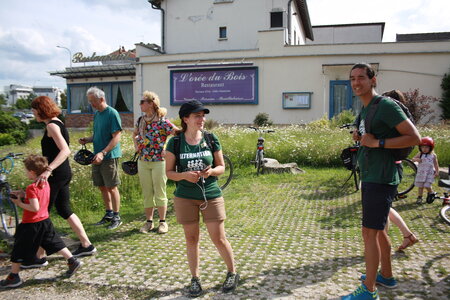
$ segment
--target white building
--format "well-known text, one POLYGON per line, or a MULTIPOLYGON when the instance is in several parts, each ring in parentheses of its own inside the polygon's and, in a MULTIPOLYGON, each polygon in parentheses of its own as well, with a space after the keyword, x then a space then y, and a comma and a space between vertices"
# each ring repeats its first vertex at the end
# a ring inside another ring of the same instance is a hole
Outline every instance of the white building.
POLYGON ((168 107, 169 117, 176 117, 180 104, 191 99, 197 99, 208 105, 214 105, 208 117, 223 123, 250 124, 258 112, 266 112, 276 124, 306 123, 326 115, 331 117, 346 109, 359 110, 359 101, 353 95, 348 78, 351 65, 360 62, 370 62, 378 71, 378 92, 394 89, 406 91, 418 88, 422 95, 441 97, 440 83, 450 64, 450 39, 443 37, 433 40, 414 40, 406 42, 382 43, 384 23, 311 26, 306 0, 151 0, 152 8, 161 10, 162 22, 162 48, 160 52, 141 44, 136 44, 136 82, 134 86, 134 119, 140 114, 138 102, 144 90, 152 90, 159 94, 163 106, 168 107))
POLYGON ((163 16, 163 49, 167 54, 182 53, 190 53, 239 50, 254 49, 259 47, 258 31, 285 28, 285 42, 290 45, 305 44, 306 38, 312 39, 311 26, 305 1, 271 0, 206 0, 168 0, 166 1, 152 1, 154 5, 159 3, 161 10, 165 12, 163 16))
POLYGON ((59 107, 61 104, 61 94, 64 92, 59 88, 55 87, 39 86, 35 86, 33 87, 15 84, 8 85, 10 86, 5 86, 4 90, 7 101, 7 105, 11 106, 15 105, 19 98, 27 98, 29 95, 34 94, 37 96, 47 96, 54 100, 59 107))
POLYGON ((16 103, 19 98, 25 98, 29 96, 33 91, 32 87, 22 85, 12 84, 4 87, 4 91, 8 106, 12 106, 16 103))
POLYGON ((38 86, 34 86, 33 89, 33 93, 37 96, 46 96, 54 100, 57 105, 61 107, 61 96, 64 92, 62 89, 55 87, 38 86))

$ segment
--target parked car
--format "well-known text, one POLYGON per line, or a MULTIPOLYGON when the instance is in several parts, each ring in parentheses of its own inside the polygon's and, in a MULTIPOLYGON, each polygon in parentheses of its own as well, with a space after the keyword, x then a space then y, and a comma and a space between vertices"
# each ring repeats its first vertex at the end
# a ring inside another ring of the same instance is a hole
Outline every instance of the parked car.
POLYGON ((19 112, 17 112, 13 114, 13 116, 21 119, 33 119, 34 117, 35 116, 31 113, 19 112))

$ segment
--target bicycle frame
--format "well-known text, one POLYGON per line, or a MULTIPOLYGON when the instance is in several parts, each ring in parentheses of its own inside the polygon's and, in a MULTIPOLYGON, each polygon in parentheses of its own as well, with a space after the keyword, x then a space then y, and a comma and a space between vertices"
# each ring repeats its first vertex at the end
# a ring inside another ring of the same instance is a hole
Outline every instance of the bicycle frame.
MULTIPOLYGON (((354 183, 356 191, 360 190, 361 183, 360 178, 360 174, 357 159, 357 153, 360 147, 359 141, 354 141, 354 143, 351 147, 345 148, 350 150, 351 166, 352 166, 350 175, 344 183, 343 186, 345 186, 349 180, 353 177, 354 179, 354 183)), ((355 127, 355 124, 346 124, 340 127, 341 128, 348 128, 355 127)), ((354 131, 350 131, 351 135, 354 131)))
POLYGON ((248 127, 258 132, 260 134, 259 135, 256 147, 255 160, 250 162, 254 164, 256 169, 257 169, 257 174, 258 176, 261 172, 262 173, 265 162, 264 157, 264 144, 265 140, 263 136, 264 133, 268 133, 275 132, 274 130, 262 130, 258 128, 254 127, 248 127))

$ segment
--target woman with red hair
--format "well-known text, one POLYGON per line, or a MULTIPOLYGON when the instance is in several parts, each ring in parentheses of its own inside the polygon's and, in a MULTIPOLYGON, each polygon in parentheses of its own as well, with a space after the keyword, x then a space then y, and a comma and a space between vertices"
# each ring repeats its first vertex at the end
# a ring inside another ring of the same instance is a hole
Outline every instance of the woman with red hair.
MULTIPOLYGON (((91 255, 97 251, 90 241, 78 216, 71 210, 70 201, 69 186, 72 176, 68 158, 71 152, 69 148, 69 134, 62 121, 57 117, 62 112, 51 98, 45 96, 41 96, 34 99, 31 104, 33 114, 38 122, 42 122, 46 124, 45 132, 41 141, 42 154, 48 159, 49 164, 46 170, 38 177, 37 181, 48 181, 50 186, 50 202, 48 208, 50 212, 52 206, 55 205, 58 214, 67 221, 80 240, 81 244, 77 250, 72 253, 74 257, 91 255)), ((46 258, 40 258, 34 266, 39 266, 46 265, 46 258)), ((43 249, 38 250, 38 257, 44 256, 43 249)))

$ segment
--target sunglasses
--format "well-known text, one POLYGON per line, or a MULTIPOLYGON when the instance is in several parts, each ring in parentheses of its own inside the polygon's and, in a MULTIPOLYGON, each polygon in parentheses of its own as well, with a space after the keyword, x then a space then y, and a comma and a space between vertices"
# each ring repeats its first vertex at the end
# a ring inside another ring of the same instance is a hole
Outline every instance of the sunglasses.
POLYGON ((140 105, 141 105, 145 103, 149 103, 149 101, 145 100, 140 100, 140 105))

